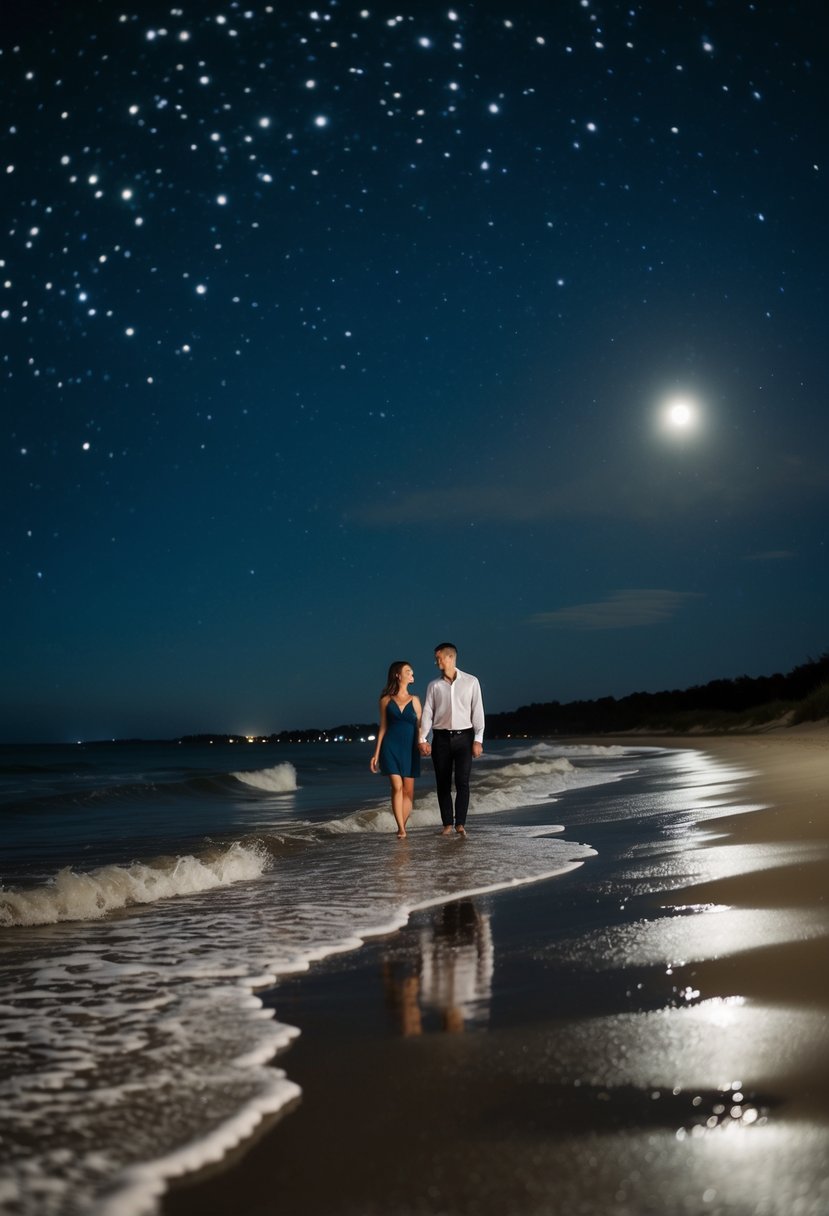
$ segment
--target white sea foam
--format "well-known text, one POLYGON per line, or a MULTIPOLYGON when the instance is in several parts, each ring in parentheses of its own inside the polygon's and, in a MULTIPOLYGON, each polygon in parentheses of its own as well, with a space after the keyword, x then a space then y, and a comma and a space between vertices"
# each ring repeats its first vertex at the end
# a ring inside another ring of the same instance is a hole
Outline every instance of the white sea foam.
POLYGON ((137 862, 127 865, 108 865, 86 873, 64 867, 49 883, 29 889, 0 889, 0 926, 29 926, 51 924, 63 921, 100 919, 116 909, 200 892, 259 877, 269 861, 265 849, 235 843, 209 859, 186 856, 177 857, 169 863, 148 864, 137 862))
MULTIPOLYGON (((267 1069, 268 1079, 260 1094, 246 1102, 243 1107, 207 1136, 185 1146, 155 1161, 129 1167, 122 1175, 116 1193, 94 1204, 91 1216, 136 1216, 154 1211, 166 1188, 166 1181, 219 1161, 232 1149, 249 1137, 264 1117, 274 1114, 301 1094, 299 1086, 286 1078, 283 1070, 267 1069)), ((261 1062, 266 1063, 271 1053, 261 1062)))
MULTIPOLYGON (((552 802, 569 790, 621 780, 626 772, 601 768, 578 768, 568 758, 533 752, 514 755, 509 763, 480 769, 473 778, 470 805, 470 817, 473 822, 476 816, 509 812, 525 807, 552 802)), ((388 807, 376 805, 328 822, 324 830, 336 834, 388 831, 388 807)), ((417 794, 410 824, 411 828, 433 826, 440 818, 436 794, 432 792, 422 795, 417 794)))
POLYGON ((22 1129, 20 1142, 10 1141, 7 1185, 14 1210, 34 1216, 57 1216, 69 1209, 134 1216, 153 1210, 166 1178, 215 1160, 298 1092, 291 1082, 265 1063, 296 1031, 275 1020, 253 991, 255 987, 402 926, 414 908, 428 908, 467 895, 541 880, 570 870, 592 854, 592 849, 518 826, 477 827, 470 842, 438 838, 433 823, 402 852, 391 833, 327 837, 282 855, 255 883, 238 883, 177 901, 163 900, 135 910, 132 916, 56 928, 57 940, 28 962, 25 948, 0 989, 0 1100, 10 1126, 22 1129))
POLYGON ((298 788, 296 767, 288 761, 275 766, 259 770, 232 772, 232 776, 244 784, 260 790, 272 793, 285 793, 294 791, 298 788))
MULTIPOLYGON (((433 831, 439 818, 433 794, 418 801, 408 846, 395 841, 388 811, 374 806, 323 827, 295 826, 295 847, 273 855, 246 844, 165 865, 108 866, 85 876, 67 871, 34 892, 0 892, 0 911, 19 925, 52 924, 8 935, 7 982, 0 982, 0 1104, 12 1130, 3 1185, 11 1207, 24 1216, 58 1216, 71 1208, 112 1216, 139 1216, 154 1210, 167 1178, 217 1160, 269 1112, 276 1111, 299 1091, 267 1062, 297 1031, 277 1021, 254 990, 404 924, 413 910, 564 874, 594 854, 591 848, 552 836, 561 828, 486 823, 486 815, 548 801, 579 785, 618 779, 619 773, 577 768, 566 758, 547 755, 475 769, 471 839, 444 839, 433 831), (106 918, 105 912, 130 904, 124 916, 106 918), (55 924, 81 915, 86 923, 55 924)), ((238 776, 272 783, 286 781, 286 766, 238 776)))
POLYGON ((551 740, 535 743, 524 748, 519 748, 514 754, 515 758, 536 757, 547 757, 551 756, 581 758, 613 758, 623 756, 632 751, 643 750, 617 745, 570 744, 555 742, 551 740))
MULTIPOLYGON (((594 854, 592 849, 554 836, 536 809, 532 826, 486 819, 488 813, 552 801, 567 790, 622 778, 617 764, 578 766, 548 751, 475 768, 470 839, 438 836, 435 799, 419 799, 410 841, 398 843, 386 802, 339 820, 339 832, 306 825, 294 830, 296 846, 276 853, 255 880, 202 889, 177 900, 161 898, 112 917, 5 933, 5 977, 0 979, 0 1107, 8 1127, 0 1196, 18 1216, 63 1216, 70 1210, 105 1216, 144 1216, 154 1210, 167 1178, 215 1160, 297 1092, 292 1083, 266 1062, 297 1032, 274 1017, 254 989, 404 924, 411 911, 563 874, 594 854)), ((704 819, 720 812, 723 772, 698 753, 696 765, 685 755, 657 765, 659 788, 635 795, 636 815, 687 813, 689 807, 704 819)), ((604 797, 589 810, 591 822, 631 814, 630 800, 604 797)), ((444 927, 443 911, 434 912, 435 935, 444 927)), ((270 995, 279 1016, 279 984, 270 995)), ((436 975, 430 991, 440 993, 442 980, 436 975)))

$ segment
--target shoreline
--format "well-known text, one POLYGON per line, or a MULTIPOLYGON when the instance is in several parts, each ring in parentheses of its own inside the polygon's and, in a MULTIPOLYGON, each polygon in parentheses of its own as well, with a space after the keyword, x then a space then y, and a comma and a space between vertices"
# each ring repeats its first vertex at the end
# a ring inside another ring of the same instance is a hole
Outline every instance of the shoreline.
POLYGON ((200 1174, 174 1181, 161 1206, 167 1216, 265 1213, 273 1199, 286 1212, 426 1216, 487 1216, 498 1211, 611 1213, 632 1216, 647 1212, 790 1215, 796 1185, 803 1214, 821 1216, 829 1204, 829 1145, 829 1071, 824 1045, 829 1023, 826 896, 829 874, 829 814, 825 805, 829 760, 829 725, 823 723, 739 736, 606 736, 566 741, 692 750, 715 759, 719 771, 718 816, 700 825, 687 857, 670 855, 670 880, 652 888, 632 880, 621 911, 570 947, 561 927, 580 898, 592 864, 549 882, 472 901, 479 916, 492 915, 495 950, 491 1024, 460 1034, 438 1026, 405 1033, 406 1009, 391 1001, 381 978, 431 933, 429 913, 417 913, 406 928, 278 986, 271 998, 279 1017, 302 1027, 298 1041, 275 1061, 302 1088, 302 1096, 279 1126, 265 1125, 230 1157, 200 1174), (585 942, 610 942, 603 964, 585 963, 585 942), (717 1098, 732 1081, 746 1090, 717 1098), (757 806, 734 814, 728 802, 757 806))

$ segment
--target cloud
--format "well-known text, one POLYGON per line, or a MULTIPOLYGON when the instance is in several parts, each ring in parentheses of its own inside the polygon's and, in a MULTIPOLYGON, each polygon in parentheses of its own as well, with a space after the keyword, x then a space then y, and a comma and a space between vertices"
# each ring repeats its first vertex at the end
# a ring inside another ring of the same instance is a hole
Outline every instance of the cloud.
POLYGON ((676 467, 672 461, 638 464, 624 458, 596 467, 581 467, 563 458, 543 475, 530 465, 518 474, 505 467, 498 478, 387 494, 380 512, 375 503, 358 505, 349 514, 357 523, 382 528, 414 524, 427 526, 452 521, 520 523, 524 522, 606 518, 655 523, 692 517, 694 513, 707 512, 734 518, 756 517, 760 512, 776 512, 808 503, 824 502, 829 492, 829 465, 782 455, 760 470, 753 460, 711 456, 691 468, 676 467))
POLYGON ((468 522, 524 522, 613 515, 639 518, 655 513, 651 500, 632 483, 613 484, 606 474, 589 474, 577 480, 556 479, 546 484, 529 472, 522 480, 427 489, 387 496, 381 513, 375 505, 358 507, 353 514, 358 521, 383 527, 414 523, 423 524, 444 523, 448 520, 468 522))
POLYGON ((747 561, 764 562, 773 562, 793 559, 796 555, 794 551, 788 550, 770 550, 745 555, 743 560, 747 561))
POLYGON ((633 628, 663 623, 675 616, 684 603, 690 599, 701 598, 699 593, 676 591, 665 589, 630 589, 613 592, 603 601, 581 604, 548 612, 536 613, 530 622, 546 628, 567 629, 585 631, 611 630, 633 628))

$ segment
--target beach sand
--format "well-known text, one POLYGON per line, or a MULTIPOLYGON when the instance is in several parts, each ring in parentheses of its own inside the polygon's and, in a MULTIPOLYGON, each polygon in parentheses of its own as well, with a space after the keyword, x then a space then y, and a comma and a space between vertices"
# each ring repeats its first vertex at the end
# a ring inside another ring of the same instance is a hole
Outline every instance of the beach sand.
POLYGON ((624 866, 605 864, 606 853, 562 878, 473 901, 468 942, 491 920, 493 964, 483 1017, 422 1000, 424 942, 435 941, 438 912, 419 912, 404 930, 279 985, 269 998, 280 1019, 301 1026, 302 1036, 277 1061, 304 1091, 298 1103, 213 1170, 174 1183, 162 1206, 167 1216, 280 1213, 314 1216, 494 1216, 512 1212, 582 1216, 698 1216, 825 1216, 829 1211, 829 916, 829 728, 826 723, 747 736, 637 739, 637 744, 696 749, 723 767, 752 775, 719 785, 717 817, 689 836, 680 829, 657 846, 629 850, 624 866), (735 804, 764 807, 730 814, 735 804))

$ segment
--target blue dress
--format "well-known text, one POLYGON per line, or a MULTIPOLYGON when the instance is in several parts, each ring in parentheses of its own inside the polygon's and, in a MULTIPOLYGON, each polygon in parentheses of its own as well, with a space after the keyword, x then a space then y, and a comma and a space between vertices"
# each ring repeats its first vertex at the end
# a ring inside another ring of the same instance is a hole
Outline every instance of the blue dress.
POLYGON ((379 758, 379 768, 382 773, 388 775, 396 774, 402 777, 420 777, 420 754, 418 748, 418 726, 417 715, 411 701, 401 710, 394 700, 390 699, 386 706, 386 731, 381 746, 379 758))

